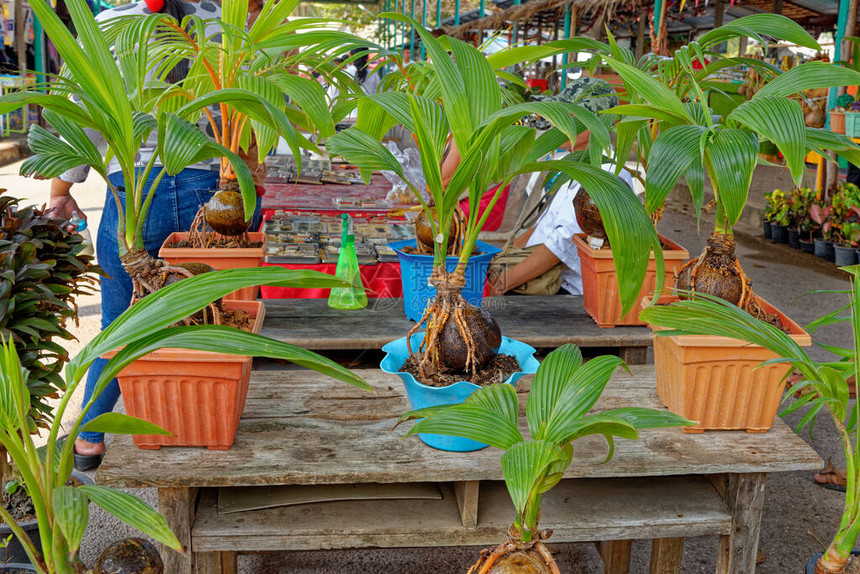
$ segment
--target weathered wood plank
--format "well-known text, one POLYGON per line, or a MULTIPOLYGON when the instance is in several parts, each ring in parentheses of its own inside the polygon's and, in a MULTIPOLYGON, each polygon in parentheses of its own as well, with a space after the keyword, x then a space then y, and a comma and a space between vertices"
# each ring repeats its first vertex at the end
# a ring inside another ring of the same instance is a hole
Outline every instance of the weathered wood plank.
POLYGON ((732 531, 728 534, 720 537, 717 558, 717 574, 746 574, 755 571, 762 512, 764 500, 766 473, 751 473, 747 474, 728 474, 724 478, 715 480, 714 485, 721 493, 727 507, 733 518, 732 531))
MULTIPOLYGON (((403 337, 414 324, 405 317, 402 299, 372 299, 366 309, 346 311, 330 309, 325 299, 285 299, 265 301, 267 312, 262 334, 286 342, 314 350, 379 349, 388 342, 403 337)), ((582 347, 651 347, 651 331, 645 327, 619 327, 612 329, 602 329, 585 313, 581 296, 519 297, 503 297, 485 298, 482 306, 492 312, 505 335, 539 348, 553 348, 566 343, 574 343, 582 347)))
POLYGON ((684 538, 660 538, 652 540, 652 544, 649 574, 681 574, 684 543, 684 538))
POLYGON ((622 347, 619 352, 619 357, 629 365, 641 365, 647 363, 648 353, 648 347, 643 346, 641 347, 634 347, 622 347))
POLYGON ((480 483, 479 481, 461 481, 454 483, 454 489, 460 514, 462 526, 471 527, 477 526, 480 483))
POLYGON ((598 543, 598 550, 604 563, 604 574, 629 574, 632 549, 632 540, 605 540, 598 543))
POLYGON ((237 562, 238 552, 226 551, 228 552, 196 552, 195 556, 196 574, 237 574, 238 569, 237 562))
MULTIPOLYGON (((194 448, 168 448, 146 452, 133 447, 129 438, 117 435, 97 475, 98 483, 124 487, 148 487, 194 485, 208 487, 277 484, 320 484, 370 482, 439 482, 501 479, 500 452, 492 448, 470 453, 448 453, 429 448, 414 437, 402 439, 409 425, 393 428, 396 417, 410 409, 399 378, 374 370, 361 370, 362 376, 375 387, 375 395, 363 392, 310 371, 258 372, 252 378, 247 406, 232 450, 217 452, 194 448)), ((758 434, 725 431, 686 435, 678 429, 654 429, 642 431, 638 441, 617 440, 614 459, 603 465, 608 449, 602 437, 587 437, 576 442, 576 462, 565 472, 567 477, 618 477, 814 470, 823 464, 817 454, 779 419, 769 432, 758 434)), ((661 408, 655 390, 653 365, 633 366, 632 376, 621 370, 611 380, 596 410, 634 405, 661 408)), ((524 377, 521 389, 528 389, 529 379, 524 377)))
MULTIPOLYGON (((482 483, 477 525, 471 528, 463 526, 452 484, 441 485, 443 500, 348 501, 294 506, 218 515, 214 490, 202 496, 193 531, 194 547, 200 552, 223 550, 267 551, 272 550, 305 550, 325 548, 435 546, 440 545, 491 545, 502 541, 516 514, 502 482, 482 483)), ((593 480, 565 480, 545 495, 542 508, 541 527, 553 530, 552 542, 577 542, 598 539, 620 539, 709 535, 726 533, 732 522, 718 494, 706 480, 700 477, 666 477, 653 479, 593 480)))
POLYGON ((192 561, 193 555, 192 551, 191 526, 196 510, 197 488, 171 487, 158 489, 158 508, 172 530, 183 547, 184 555, 162 545, 160 551, 165 568, 165 572, 180 574, 189 574, 193 572, 192 561))

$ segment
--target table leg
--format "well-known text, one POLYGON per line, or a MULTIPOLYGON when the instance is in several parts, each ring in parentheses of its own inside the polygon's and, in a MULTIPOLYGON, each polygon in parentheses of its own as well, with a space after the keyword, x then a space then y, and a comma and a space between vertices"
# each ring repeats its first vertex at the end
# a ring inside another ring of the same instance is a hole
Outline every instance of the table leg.
POLYGON ((165 572, 172 574, 191 574, 194 570, 192 562, 191 529, 194 517, 198 490, 193 488, 168 487, 170 488, 158 488, 158 502, 159 510, 183 547, 184 555, 162 545, 161 553, 165 568, 165 572))
POLYGON ((649 574, 681 574, 684 542, 684 538, 665 538, 663 539, 653 539, 652 545, 649 574))
POLYGON ((638 365, 647 363, 648 351, 648 347, 622 347, 619 351, 619 357, 629 365, 638 365))
POLYGON ((755 572, 757 553, 767 473, 747 473, 722 475, 713 479, 714 485, 721 494, 729 512, 733 516, 732 534, 720 536, 717 558, 717 574, 747 574, 755 572))
POLYGON ((629 574, 632 549, 632 540, 615 540, 613 541, 602 541, 598 543, 598 550, 604 563, 604 574, 629 574))
POLYGON ((196 574, 237 574, 237 559, 238 553, 231 551, 223 551, 221 552, 209 552, 195 553, 196 574))

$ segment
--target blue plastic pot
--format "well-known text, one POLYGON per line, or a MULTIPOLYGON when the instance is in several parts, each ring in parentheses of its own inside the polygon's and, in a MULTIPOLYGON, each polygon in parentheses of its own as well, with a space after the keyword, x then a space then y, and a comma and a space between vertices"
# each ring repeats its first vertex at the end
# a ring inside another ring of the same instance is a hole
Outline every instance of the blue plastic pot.
MULTIPOLYGON (((389 246, 397 252, 400 261, 402 286, 405 312, 408 319, 416 322, 420 320, 430 301, 436 294, 436 289, 427 283, 432 272, 434 259, 432 255, 407 254, 401 250, 406 247, 416 248, 416 239, 390 243, 389 246)), ((472 305, 480 306, 486 281, 488 267, 492 259, 501 249, 481 241, 476 241, 476 250, 482 254, 470 257, 466 267, 465 276, 466 282, 461 295, 472 305)), ((448 256, 446 260, 447 271, 454 271, 459 257, 448 256)))
MULTIPOLYGON (((420 383, 410 374, 399 370, 409 357, 406 342, 406 337, 387 343, 382 349, 386 354, 381 363, 381 369, 385 372, 398 375, 403 382, 413 410, 434 406, 461 403, 480 386, 464 381, 445 387, 432 387, 420 383)), ((504 336, 498 353, 515 356, 523 371, 512 374, 504 383, 514 386, 519 378, 524 374, 534 374, 540 365, 534 357, 535 349, 526 344, 504 336)), ((418 433, 419 438, 427 445, 440 450, 456 452, 467 452, 479 450, 488 446, 484 443, 459 437, 422 433, 418 433)), ((415 334, 411 339, 412 351, 417 351, 425 333, 415 334)))

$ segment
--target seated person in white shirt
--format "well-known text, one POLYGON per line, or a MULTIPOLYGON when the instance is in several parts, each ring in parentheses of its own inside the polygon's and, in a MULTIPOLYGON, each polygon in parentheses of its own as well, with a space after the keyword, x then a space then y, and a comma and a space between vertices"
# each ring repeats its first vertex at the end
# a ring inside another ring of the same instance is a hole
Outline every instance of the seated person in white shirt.
MULTIPOLYGON (((576 220, 573 200, 581 186, 577 181, 570 181, 560 187, 553 197, 549 206, 541 215, 534 226, 515 239, 514 246, 522 248, 538 246, 525 260, 503 272, 489 283, 489 296, 498 296, 540 276, 551 269, 560 262, 565 266, 562 272, 562 292, 577 295, 583 294, 579 255, 572 238, 574 234, 582 232, 576 220)), ((629 172, 623 169, 619 177, 632 188, 632 178, 629 172)), ((601 167, 612 174, 616 166, 608 162, 601 167)))

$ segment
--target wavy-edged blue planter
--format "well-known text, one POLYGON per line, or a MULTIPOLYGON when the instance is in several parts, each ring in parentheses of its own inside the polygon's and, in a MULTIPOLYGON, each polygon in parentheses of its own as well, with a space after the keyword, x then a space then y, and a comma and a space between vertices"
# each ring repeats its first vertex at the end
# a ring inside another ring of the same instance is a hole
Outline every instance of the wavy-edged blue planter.
MULTIPOLYGON (((467 397, 480 387, 472 383, 462 381, 446 387, 431 387, 418 382, 412 374, 399 371, 409 356, 406 344, 406 337, 387 343, 382 349, 386 354, 381 363, 381 369, 385 372, 395 374, 402 379, 413 410, 434 406, 462 403, 467 397)), ((534 357, 535 349, 524 343, 502 336, 502 343, 498 352, 516 357, 522 370, 512 374, 504 383, 514 386, 519 378, 524 374, 534 374, 540 365, 534 357)), ((440 450, 456 452, 468 452, 483 449, 488 445, 477 441, 453 436, 419 433, 419 438, 427 445, 440 450)), ((413 351, 417 351, 426 333, 422 332, 411 336, 411 346, 413 351)))
MULTIPOLYGON (((416 322, 420 320, 429 302, 435 295, 436 289, 427 283, 432 272, 434 256, 430 255, 409 254, 401 250, 406 247, 416 248, 416 240, 412 239, 388 244, 398 255, 400 261, 404 308, 408 319, 416 322)), ((481 241, 476 241, 476 250, 481 251, 481 255, 472 255, 467 262, 465 273, 466 282, 462 292, 463 298, 473 305, 480 306, 483 294, 488 268, 492 259, 502 249, 481 241)), ((446 267, 449 272, 455 270, 459 257, 449 256, 446 260, 446 267)))

